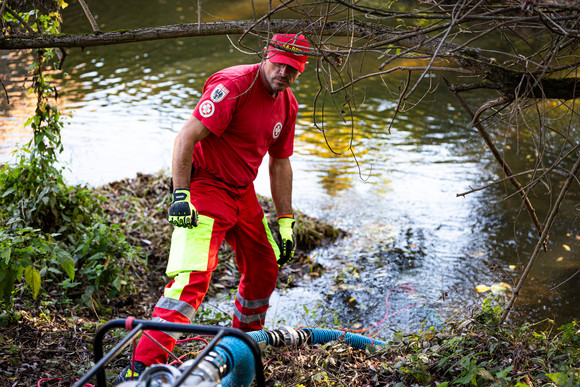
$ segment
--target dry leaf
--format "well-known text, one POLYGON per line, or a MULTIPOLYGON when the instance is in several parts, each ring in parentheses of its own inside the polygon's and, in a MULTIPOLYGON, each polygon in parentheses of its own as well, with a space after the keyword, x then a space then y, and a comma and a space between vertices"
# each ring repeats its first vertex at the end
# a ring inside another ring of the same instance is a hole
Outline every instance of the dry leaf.
POLYGON ((490 288, 492 293, 495 294, 502 294, 506 292, 506 287, 499 284, 492 284, 490 288))
POLYGON ((486 285, 477 285, 475 288, 478 293, 482 293, 491 290, 489 289, 491 288, 486 285))
POLYGON ((510 289, 510 290, 512 289, 511 285, 508 284, 504 282, 500 282, 499 285, 500 285, 506 288, 506 289, 510 289))

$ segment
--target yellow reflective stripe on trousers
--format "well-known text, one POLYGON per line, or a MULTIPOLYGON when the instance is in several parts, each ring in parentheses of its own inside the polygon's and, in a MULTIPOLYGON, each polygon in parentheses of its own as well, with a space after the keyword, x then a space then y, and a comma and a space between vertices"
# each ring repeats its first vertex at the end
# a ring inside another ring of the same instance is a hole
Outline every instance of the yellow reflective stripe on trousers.
POLYGON ((182 272, 201 271, 206 271, 208 268, 209 252, 212 233, 214 223, 214 219, 203 215, 199 215, 198 222, 198 226, 193 228, 176 227, 173 232, 169 257, 166 273, 169 277, 173 277, 182 272))
POLYGON ((181 273, 177 275, 174 279, 174 281, 169 288, 165 288, 163 296, 172 299, 179 300, 184 288, 189 284, 190 280, 190 273, 189 272, 185 273, 181 273))
POLYGON ((268 240, 270 243, 274 251, 277 260, 279 259, 280 255, 279 247, 278 246, 273 237, 267 221, 266 217, 264 216, 262 221, 267 235, 268 240))

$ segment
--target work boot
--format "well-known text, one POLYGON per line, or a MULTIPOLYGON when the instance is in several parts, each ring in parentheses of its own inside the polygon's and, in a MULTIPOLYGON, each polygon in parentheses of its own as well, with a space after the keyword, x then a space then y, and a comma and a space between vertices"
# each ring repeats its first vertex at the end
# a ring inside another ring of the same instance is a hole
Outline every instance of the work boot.
POLYGON ((134 364, 130 364, 122 370, 120 374, 114 379, 113 385, 116 386, 126 381, 137 380, 142 373, 148 368, 145 364, 139 361, 135 361, 134 364))

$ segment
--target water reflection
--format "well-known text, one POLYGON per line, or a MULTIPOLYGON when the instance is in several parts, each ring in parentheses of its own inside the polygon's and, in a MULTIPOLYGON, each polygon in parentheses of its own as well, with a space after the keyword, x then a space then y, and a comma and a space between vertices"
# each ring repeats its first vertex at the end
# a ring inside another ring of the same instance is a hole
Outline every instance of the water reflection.
MULTIPOLYGON (((442 89, 426 95, 424 102, 412 109, 395 113, 396 97, 385 90, 385 84, 395 91, 407 75, 394 73, 379 80, 367 80, 356 87, 357 109, 351 117, 336 95, 337 111, 327 99, 323 116, 320 99, 315 102, 318 78, 310 67, 293 88, 302 109, 297 125, 296 154, 293 158, 294 180, 294 204, 297 209, 349 231, 352 236, 313 253, 326 270, 321 279, 304 279, 304 286, 277 292, 271 314, 271 325, 283 321, 301 326, 317 317, 312 314, 286 311, 321 310, 326 323, 369 326, 388 315, 386 302, 389 295, 389 312, 401 311, 388 318, 388 326, 405 329, 422 323, 439 324, 459 306, 466 308, 477 306, 484 296, 476 293, 474 285, 516 281, 534 248, 536 234, 517 199, 504 200, 512 191, 508 185, 499 185, 460 198, 455 195, 502 177, 502 173, 450 93, 442 89), (342 311, 334 316, 331 310, 342 311)), ((69 182, 96 185, 132 176, 137 172, 153 173, 169 167, 174 136, 192 112, 206 77, 223 67, 256 61, 232 48, 223 36, 198 39, 181 39, 72 50, 64 64, 66 74, 61 81, 61 102, 72 115, 63 131, 64 159, 70 167, 69 182)), ((580 191, 576 186, 560 212, 550 240, 551 252, 541 257, 516 305, 515 320, 557 317, 561 322, 580 315, 577 278, 550 292, 551 288, 568 278, 580 266, 579 213, 573 206, 579 201, 580 191)), ((195 21, 197 16, 190 2, 148 2, 125 1, 112 8, 105 1, 91 6, 102 29, 137 27, 195 21), (126 14, 136 15, 128 22, 126 14)), ((506 124, 499 120, 486 122, 514 171, 532 168, 538 156, 522 157, 532 145, 524 130, 518 133, 508 131, 506 124)), ((208 3, 206 10, 229 20, 253 14, 246 2, 215 2, 208 3)), ((2 123, 23 120, 29 100, 12 96, 24 92, 10 89, 11 105, 5 111, 2 123)), ((65 15, 65 25, 73 31, 89 31, 89 26, 71 4, 65 15)), ((256 185, 259 193, 269 195, 267 172, 262 166, 256 185)), ((535 189, 532 193, 538 199, 557 194, 561 182, 555 180, 549 190, 535 189)), ((557 109, 548 106, 554 116, 550 123, 555 129, 564 124, 557 109)), ((546 149, 548 159, 554 160, 570 147, 562 145, 561 149, 546 149)), ((1 74, 22 68, 21 58, 9 58, 11 64, 1 74)), ((533 199, 540 218, 545 219, 548 207, 533 199)), ((23 74, 13 78, 13 85, 21 85, 23 74)), ((436 75, 430 79, 436 84, 441 79, 436 75)), ((259 42, 248 40, 257 50, 259 42)), ((267 2, 258 2, 257 7, 267 6, 267 2)), ((570 138, 577 138, 578 133, 569 133, 570 138)))
POLYGON ((29 116, 33 114, 35 106, 34 99, 29 97, 28 93, 29 81, 27 71, 28 65, 32 63, 32 56, 26 51, 9 52, 0 50, 0 81, 2 82, 0 86, 0 155, 6 155, 17 149, 17 144, 23 144, 29 141, 30 132, 24 128, 24 124, 29 116))

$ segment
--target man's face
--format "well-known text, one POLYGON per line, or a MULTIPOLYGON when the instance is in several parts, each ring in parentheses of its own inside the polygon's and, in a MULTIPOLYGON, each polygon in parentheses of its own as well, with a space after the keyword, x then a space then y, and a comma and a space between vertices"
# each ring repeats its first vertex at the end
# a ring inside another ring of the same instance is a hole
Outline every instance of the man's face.
POLYGON ((283 91, 294 83, 300 74, 299 71, 291 66, 284 64, 274 63, 267 59, 262 64, 261 77, 265 87, 270 94, 275 95, 279 92, 283 91))

